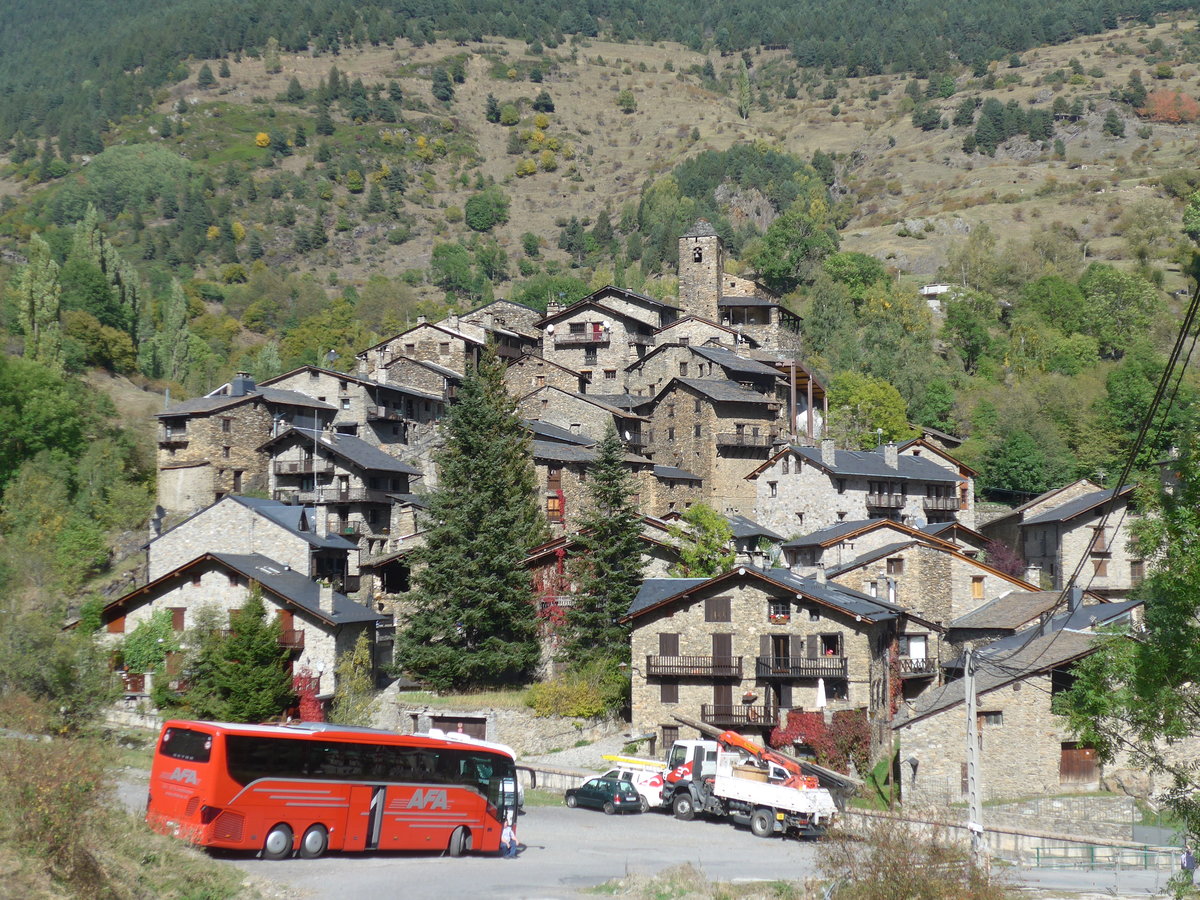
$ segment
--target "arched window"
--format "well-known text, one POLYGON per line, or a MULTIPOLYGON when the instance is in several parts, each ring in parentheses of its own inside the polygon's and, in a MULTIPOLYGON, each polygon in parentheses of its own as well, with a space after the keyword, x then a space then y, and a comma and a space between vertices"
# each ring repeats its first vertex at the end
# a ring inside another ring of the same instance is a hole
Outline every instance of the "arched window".
POLYGON ((698 263, 703 262, 703 250, 699 247, 695 247, 693 250, 693 262, 698 263))

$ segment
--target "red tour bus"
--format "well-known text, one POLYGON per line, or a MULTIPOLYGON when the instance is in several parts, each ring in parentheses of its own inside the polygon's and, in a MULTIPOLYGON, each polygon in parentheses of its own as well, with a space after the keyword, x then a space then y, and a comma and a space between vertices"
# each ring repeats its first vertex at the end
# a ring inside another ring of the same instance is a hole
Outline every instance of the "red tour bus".
POLYGON ((327 851, 394 850, 447 852, 453 857, 469 851, 497 851, 504 820, 516 815, 515 762, 510 748, 461 736, 401 735, 380 730, 314 723, 278 726, 170 720, 164 724, 152 766, 147 804, 147 822, 157 831, 203 846, 262 852, 264 859, 283 859, 296 853, 305 858, 317 858, 327 851))

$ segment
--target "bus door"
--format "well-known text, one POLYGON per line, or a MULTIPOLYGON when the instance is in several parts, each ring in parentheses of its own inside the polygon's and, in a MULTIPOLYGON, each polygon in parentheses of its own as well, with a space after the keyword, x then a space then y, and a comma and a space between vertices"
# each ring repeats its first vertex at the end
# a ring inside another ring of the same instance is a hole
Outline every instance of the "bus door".
POLYGON ((342 849, 348 851, 376 849, 378 845, 385 789, 383 786, 369 785, 355 785, 350 788, 350 813, 347 819, 345 841, 342 849))

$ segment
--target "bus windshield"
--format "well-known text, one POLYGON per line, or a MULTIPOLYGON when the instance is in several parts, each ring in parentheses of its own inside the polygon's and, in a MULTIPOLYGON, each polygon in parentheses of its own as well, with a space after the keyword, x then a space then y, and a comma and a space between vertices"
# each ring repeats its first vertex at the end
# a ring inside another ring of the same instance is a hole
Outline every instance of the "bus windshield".
POLYGON ((211 734, 190 729, 169 727, 165 729, 160 742, 159 752, 164 756, 177 760, 200 763, 207 763, 210 759, 213 739, 211 734))

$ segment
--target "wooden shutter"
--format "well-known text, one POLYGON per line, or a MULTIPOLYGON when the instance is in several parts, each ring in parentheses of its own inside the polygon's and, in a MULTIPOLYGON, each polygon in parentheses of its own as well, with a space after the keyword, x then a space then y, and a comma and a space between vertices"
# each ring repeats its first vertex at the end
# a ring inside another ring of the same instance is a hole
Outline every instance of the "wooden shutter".
POLYGON ((772 651, 771 636, 766 634, 761 634, 759 640, 759 656, 765 663, 772 655, 772 651))
POLYGON ((183 631, 185 627, 185 615, 186 609, 183 607, 171 607, 170 610, 172 614, 172 628, 176 631, 183 631))
POLYGON ((717 597, 708 597, 705 601, 705 621, 710 622, 727 622, 731 621, 731 605, 729 596, 719 596, 717 597))
POLYGON ((125 616, 122 614, 109 621, 107 628, 107 633, 117 634, 121 634, 125 632, 125 616))
POLYGON ((727 708, 732 707, 733 701, 732 685, 727 683, 722 684, 715 684, 713 688, 714 704, 718 706, 727 708))
POLYGON ((820 645, 819 636, 809 634, 806 638, 806 656, 809 658, 818 658, 820 655, 820 645))
POLYGON ((779 685, 779 705, 782 710, 787 710, 791 709, 793 705, 792 692, 792 685, 786 682, 779 685))
POLYGON ((673 704, 679 702, 679 686, 677 682, 665 682, 660 685, 660 702, 673 704))
POLYGON ((659 655, 666 657, 675 657, 679 656, 679 633, 659 633, 659 655))
POLYGON ((716 664, 721 665, 729 665, 732 657, 732 642, 733 634, 712 634, 712 655, 716 664))

